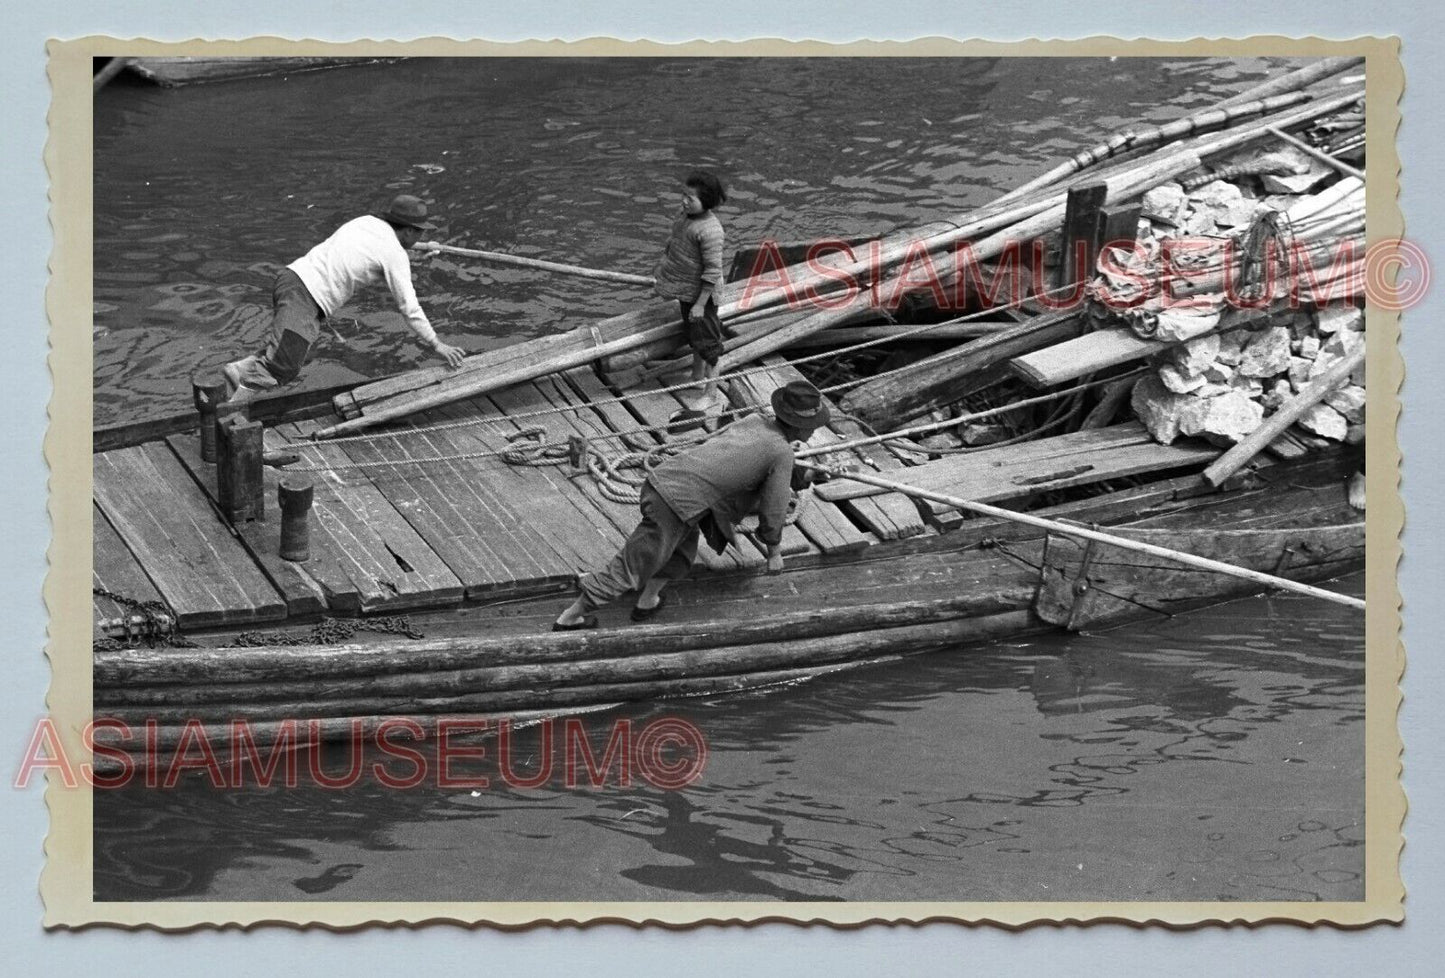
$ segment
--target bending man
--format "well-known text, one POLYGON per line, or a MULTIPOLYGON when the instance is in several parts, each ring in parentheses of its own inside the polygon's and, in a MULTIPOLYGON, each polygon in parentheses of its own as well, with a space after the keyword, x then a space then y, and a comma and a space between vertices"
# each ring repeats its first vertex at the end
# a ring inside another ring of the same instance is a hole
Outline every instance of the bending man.
POLYGON ((420 342, 428 346, 455 368, 461 365, 465 351, 440 341, 416 298, 406 251, 419 241, 423 231, 435 228, 426 221, 426 204, 412 195, 395 196, 385 213, 354 218, 278 274, 273 290, 274 317, 265 347, 257 354, 226 364, 222 370, 232 390, 231 401, 246 401, 259 393, 296 380, 308 359, 323 319, 343 307, 359 287, 385 281, 403 315, 420 342))
POLYGON ((736 538, 735 525, 751 512, 760 514, 758 537, 768 548, 767 568, 771 574, 782 571, 781 538, 794 481, 792 441, 804 440, 828 421, 829 411, 819 392, 806 382, 796 381, 774 391, 772 397, 773 419, 757 413, 728 425, 702 443, 658 465, 643 485, 639 503, 642 519, 619 552, 603 569, 579 576, 580 596, 554 621, 554 632, 596 628, 599 619, 590 612, 632 589, 640 592, 631 616, 633 621, 650 620, 663 605, 663 587, 686 576, 697 551, 700 533, 706 531, 709 543, 720 553, 736 538))

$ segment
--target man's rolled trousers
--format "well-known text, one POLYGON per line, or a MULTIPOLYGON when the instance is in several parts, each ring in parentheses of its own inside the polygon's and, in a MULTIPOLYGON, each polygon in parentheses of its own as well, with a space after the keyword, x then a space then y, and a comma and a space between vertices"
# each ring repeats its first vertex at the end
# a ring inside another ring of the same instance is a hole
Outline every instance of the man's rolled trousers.
POLYGON ((580 576, 579 583, 589 608, 601 607, 627 591, 638 589, 654 577, 674 582, 686 576, 697 552, 702 527, 706 525, 710 544, 720 553, 736 539, 735 525, 755 510, 759 516, 758 539, 771 546, 780 542, 792 491, 793 458, 791 445, 773 422, 760 415, 752 415, 727 426, 707 441, 657 466, 644 484, 639 503, 642 519, 617 555, 602 570, 580 576))
POLYGON ((801 380, 775 390, 772 397, 773 418, 756 413, 725 427, 705 441, 656 467, 642 487, 639 503, 642 519, 617 555, 603 569, 579 577, 580 595, 552 624, 555 632, 598 627, 598 617, 588 613, 630 590, 638 590, 638 603, 632 611, 632 621, 648 621, 662 606, 662 587, 688 574, 702 533, 719 553, 736 540, 736 525, 751 512, 759 514, 758 538, 767 545, 769 572, 782 571, 781 539, 793 488, 801 488, 805 479, 795 483, 792 441, 805 439, 828 420, 829 408, 817 390, 801 380))

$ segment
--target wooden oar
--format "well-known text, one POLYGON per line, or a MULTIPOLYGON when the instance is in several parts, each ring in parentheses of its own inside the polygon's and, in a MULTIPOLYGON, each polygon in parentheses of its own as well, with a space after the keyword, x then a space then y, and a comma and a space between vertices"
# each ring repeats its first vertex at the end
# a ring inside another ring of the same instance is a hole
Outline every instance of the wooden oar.
POLYGON ((1250 569, 1086 528, 1073 526, 1028 514, 1020 513, 860 472, 840 471, 799 460, 797 464, 808 468, 961 509, 1037 527, 1051 532, 1104 543, 1123 549, 1171 560, 1184 565, 1248 580, 1265 586, 1302 594, 1361 610, 1366 608, 1363 600, 1250 569))
POLYGON ((488 251, 456 247, 429 241, 416 244, 417 249, 474 258, 489 262, 543 270, 580 277, 616 282, 633 285, 652 286, 655 280, 651 277, 606 270, 592 269, 579 266, 488 251))

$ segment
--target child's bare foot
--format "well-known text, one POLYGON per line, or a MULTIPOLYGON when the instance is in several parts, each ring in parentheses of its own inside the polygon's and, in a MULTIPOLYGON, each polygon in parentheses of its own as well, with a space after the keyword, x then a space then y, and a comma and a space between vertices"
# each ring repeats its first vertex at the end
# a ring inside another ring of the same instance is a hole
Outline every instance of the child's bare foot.
POLYGON ((1363 472, 1356 472, 1350 479, 1347 485, 1347 500, 1350 506, 1360 511, 1365 511, 1366 507, 1365 496, 1365 476, 1363 472))

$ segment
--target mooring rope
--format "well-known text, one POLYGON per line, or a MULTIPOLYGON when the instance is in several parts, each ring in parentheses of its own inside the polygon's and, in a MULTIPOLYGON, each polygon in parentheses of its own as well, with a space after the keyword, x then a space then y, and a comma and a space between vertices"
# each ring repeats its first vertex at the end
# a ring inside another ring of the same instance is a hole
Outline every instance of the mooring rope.
MULTIPOLYGON (((543 426, 533 426, 511 433, 500 433, 509 443, 503 448, 394 460, 355 461, 285 466, 288 472, 324 472, 499 458, 511 464, 558 465, 571 460, 572 442, 546 442, 543 426), (535 442, 530 447, 511 443, 524 438, 535 442)), ((640 467, 645 456, 647 472, 656 463, 649 460, 676 454, 706 439, 706 435, 666 442, 647 450, 610 456, 595 448, 595 442, 622 439, 636 434, 670 432, 667 426, 647 426, 602 433, 581 440, 582 464, 598 483, 600 492, 622 503, 636 502, 633 486, 639 486, 646 476, 635 480, 616 474, 625 469, 640 467)), ((885 434, 845 440, 797 452, 798 459, 822 455, 841 455, 865 445, 906 440, 918 434, 1002 415, 1013 411, 1076 395, 1082 391, 1142 374, 1143 368, 1123 375, 1090 381, 1073 387, 957 417, 924 423, 885 434)), ((750 408, 728 408, 715 417, 728 418, 757 410, 750 408)), ((302 442, 291 445, 299 452, 324 446, 302 442)), ((820 391, 825 394, 848 385, 842 384, 820 391)), ((971 452, 996 445, 957 450, 971 452)), ((915 449, 932 455, 929 449, 915 449)))
MULTIPOLYGON (((909 328, 888 336, 883 336, 792 360, 794 366, 837 357, 922 334, 943 326, 956 325, 996 314, 1001 309, 1018 308, 1031 299, 1048 297, 1074 290, 1075 286, 1069 284, 952 319, 909 328)), ((616 405, 624 405, 643 398, 695 389, 698 382, 691 381, 583 403, 547 407, 508 415, 505 420, 516 422, 616 405)), ((480 417, 416 427, 377 431, 325 439, 325 443, 335 445, 411 436, 458 429, 502 420, 480 417)), ((727 373, 718 381, 735 380, 768 373, 776 368, 765 365, 727 373)), ((909 365, 885 373, 835 386, 829 390, 840 390, 908 370, 909 365)))

